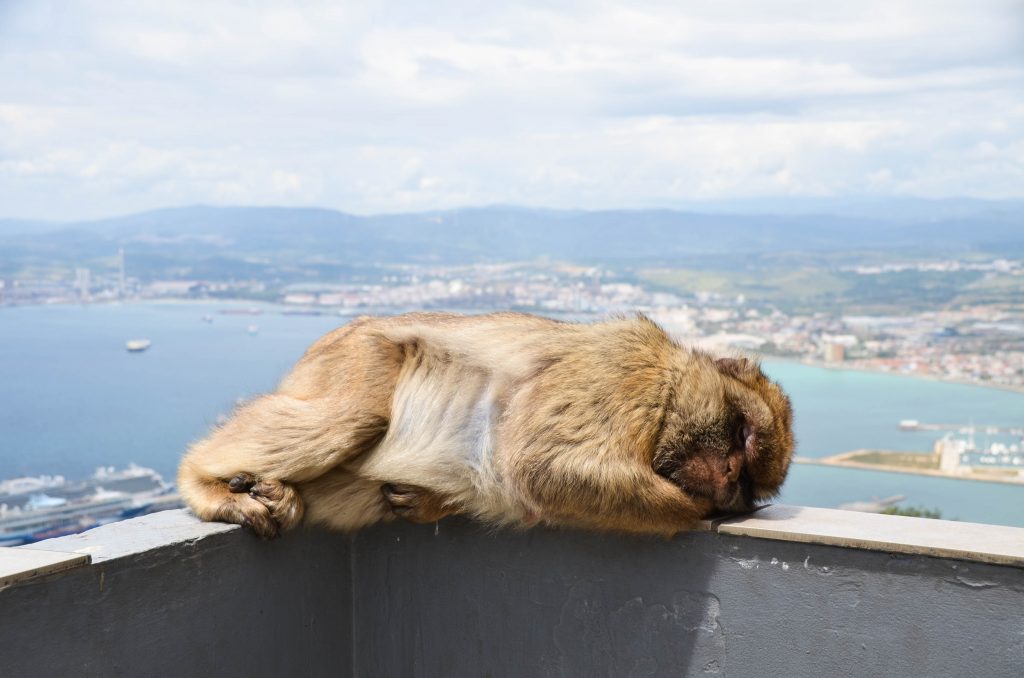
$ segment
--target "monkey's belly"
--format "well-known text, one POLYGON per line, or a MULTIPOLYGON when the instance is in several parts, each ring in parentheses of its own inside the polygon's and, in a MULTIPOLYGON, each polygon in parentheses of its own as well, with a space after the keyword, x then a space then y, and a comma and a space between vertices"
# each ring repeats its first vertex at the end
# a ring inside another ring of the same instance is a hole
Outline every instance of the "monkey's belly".
POLYGON ((360 468, 360 475, 385 482, 415 485, 435 491, 470 507, 477 503, 478 495, 493 493, 498 480, 493 466, 494 424, 497 417, 496 390, 491 373, 454 362, 424 359, 420 366, 406 373, 396 386, 388 432, 360 468))

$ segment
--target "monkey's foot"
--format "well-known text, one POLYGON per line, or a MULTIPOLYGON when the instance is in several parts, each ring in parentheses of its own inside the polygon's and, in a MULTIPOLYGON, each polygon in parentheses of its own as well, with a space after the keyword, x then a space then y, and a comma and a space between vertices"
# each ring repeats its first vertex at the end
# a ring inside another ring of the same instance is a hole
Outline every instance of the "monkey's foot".
POLYGON ((410 485, 396 484, 382 484, 381 491, 393 514, 406 520, 418 523, 426 523, 435 522, 449 515, 459 513, 458 508, 452 504, 448 503, 444 497, 425 488, 410 485))
POLYGON ((246 472, 239 472, 228 482, 228 489, 234 496, 228 499, 221 508, 221 512, 227 514, 221 518, 251 528, 258 535, 264 538, 275 538, 280 532, 290 530, 300 522, 304 512, 304 506, 300 497, 292 486, 284 482, 259 478, 246 472))

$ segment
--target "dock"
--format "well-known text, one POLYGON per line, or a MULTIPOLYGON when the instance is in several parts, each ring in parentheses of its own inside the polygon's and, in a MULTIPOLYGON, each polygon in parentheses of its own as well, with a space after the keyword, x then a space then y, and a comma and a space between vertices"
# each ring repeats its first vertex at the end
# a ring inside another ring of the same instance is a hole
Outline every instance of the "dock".
POLYGON ((911 419, 900 420, 898 425, 900 430, 907 431, 949 431, 967 433, 1006 434, 1024 436, 1024 427, 1009 427, 988 425, 935 423, 927 423, 911 419))
POLYGON ((938 457, 932 453, 922 453, 885 450, 858 449, 853 451, 825 457, 810 457, 799 455, 792 457, 795 464, 815 465, 937 477, 959 480, 989 482, 1016 485, 1024 485, 1024 473, 1017 469, 1005 470, 998 468, 991 469, 975 466, 964 466, 956 471, 941 470, 938 466, 938 457), (877 461, 865 462, 866 458, 874 457, 877 461))

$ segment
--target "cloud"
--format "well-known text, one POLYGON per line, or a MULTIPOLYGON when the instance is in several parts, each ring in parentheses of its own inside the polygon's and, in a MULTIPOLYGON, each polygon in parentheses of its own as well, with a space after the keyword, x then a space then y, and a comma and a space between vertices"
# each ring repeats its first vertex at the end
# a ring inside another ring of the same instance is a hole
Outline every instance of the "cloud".
POLYGON ((551 2, 482 4, 453 0, 424 3, 276 3, 211 0, 188 8, 147 0, 105 2, 24 0, 0 9, 0 202, 6 215, 75 218, 181 203, 318 204, 361 213, 500 202, 569 207, 672 205, 692 200, 784 195, 894 195, 1024 197, 1024 47, 1024 13, 1017 2, 879 2, 551 2))

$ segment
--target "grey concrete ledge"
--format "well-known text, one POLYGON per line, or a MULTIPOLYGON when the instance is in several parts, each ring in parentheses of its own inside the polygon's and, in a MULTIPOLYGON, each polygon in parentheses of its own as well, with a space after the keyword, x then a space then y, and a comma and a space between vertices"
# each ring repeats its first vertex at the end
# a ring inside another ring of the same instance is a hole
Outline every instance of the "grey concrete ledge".
POLYGON ((202 522, 185 509, 176 509, 151 514, 103 526, 78 534, 46 540, 17 548, 59 552, 73 554, 82 554, 90 556, 93 564, 133 556, 157 549, 195 542, 214 536, 239 530, 239 526, 230 524, 202 522))
POLYGON ((886 515, 841 510, 775 505, 760 510, 752 515, 723 521, 717 525, 717 532, 721 534, 826 545, 905 554, 921 555, 1019 567, 1024 567, 1024 528, 973 523, 886 515))
POLYGON ((85 554, 66 553, 51 549, 9 548, 0 548, 0 590, 25 581, 90 564, 90 556, 85 554))
MULTIPOLYGON (((807 543, 874 551, 945 558, 1024 568, 1024 528, 865 513, 841 510, 779 505, 771 505, 750 515, 701 522, 697 531, 778 541, 807 543)), ((234 525, 201 522, 185 509, 161 512, 104 526, 80 534, 48 540, 6 551, 54 552, 70 558, 88 556, 93 564, 141 554, 162 548, 197 542, 242 529, 234 525)), ((84 565, 87 561, 75 561, 75 565, 84 565)), ((0 574, 4 571, 0 557, 0 574)))

